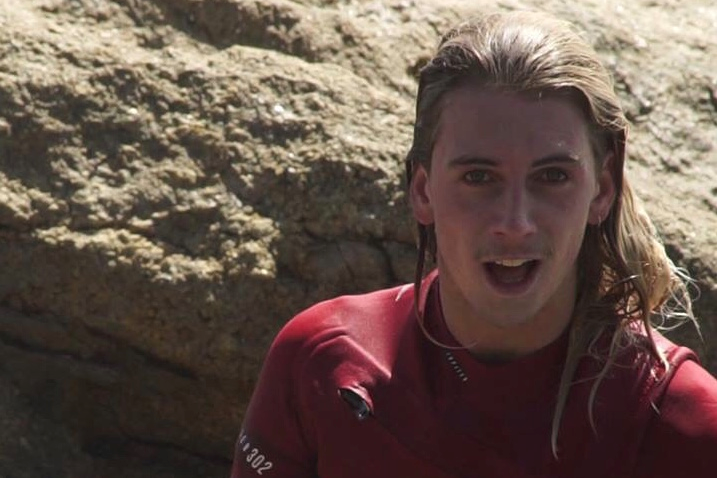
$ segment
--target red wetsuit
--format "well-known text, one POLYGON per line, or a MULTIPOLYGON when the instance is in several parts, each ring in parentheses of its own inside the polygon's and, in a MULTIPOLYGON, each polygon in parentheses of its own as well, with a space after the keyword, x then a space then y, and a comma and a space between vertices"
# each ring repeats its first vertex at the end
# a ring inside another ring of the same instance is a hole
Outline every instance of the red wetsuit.
MULTIPOLYGON (((587 406, 591 380, 572 386, 558 435, 559 460, 552 455, 550 440, 554 404, 567 344, 567 334, 533 354, 500 366, 479 363, 465 350, 449 352, 430 343, 420 331, 413 310, 413 287, 406 286, 359 296, 342 297, 316 305, 291 320, 279 334, 269 352, 237 442, 232 477, 323 478, 574 477, 714 477, 716 472, 716 380, 696 363, 692 352, 660 338, 659 345, 674 365, 667 375, 658 365, 639 361, 635 352, 627 352, 598 389, 594 407, 596 434, 591 430, 587 406)), ((426 318, 432 334, 445 343, 456 343, 446 328, 439 306, 437 273, 432 273, 423 283, 426 318)), ((599 369, 593 359, 586 358, 579 367, 578 377, 592 377, 599 369)))

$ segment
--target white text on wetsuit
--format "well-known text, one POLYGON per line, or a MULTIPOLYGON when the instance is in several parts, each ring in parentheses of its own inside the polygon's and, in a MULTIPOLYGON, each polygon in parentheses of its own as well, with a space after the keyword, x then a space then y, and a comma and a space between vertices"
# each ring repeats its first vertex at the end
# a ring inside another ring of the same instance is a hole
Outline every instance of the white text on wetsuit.
POLYGON ((239 439, 238 448, 245 456, 246 463, 259 475, 263 475, 265 471, 272 469, 273 463, 267 460, 264 454, 261 454, 259 449, 251 445, 245 432, 241 431, 239 439))

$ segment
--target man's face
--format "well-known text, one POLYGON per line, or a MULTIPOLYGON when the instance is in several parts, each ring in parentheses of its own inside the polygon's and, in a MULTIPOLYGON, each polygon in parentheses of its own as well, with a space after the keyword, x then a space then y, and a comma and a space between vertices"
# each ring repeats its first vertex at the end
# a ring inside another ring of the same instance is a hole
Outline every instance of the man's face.
POLYGON ((609 171, 593 155, 586 122, 580 109, 568 98, 546 95, 541 99, 524 95, 483 90, 474 85, 447 92, 431 161, 431 173, 418 167, 412 182, 411 195, 415 217, 421 223, 435 227, 442 304, 447 320, 462 321, 467 328, 478 324, 502 328, 538 322, 550 324, 570 319, 576 294, 577 260, 587 224, 596 224, 607 215, 615 193, 609 171))

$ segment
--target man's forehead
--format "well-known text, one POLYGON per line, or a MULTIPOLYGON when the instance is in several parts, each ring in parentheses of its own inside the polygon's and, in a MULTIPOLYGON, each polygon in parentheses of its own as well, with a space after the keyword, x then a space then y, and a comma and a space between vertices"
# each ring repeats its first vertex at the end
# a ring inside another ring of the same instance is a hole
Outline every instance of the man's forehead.
POLYGON ((447 92, 445 99, 441 107, 438 126, 440 130, 447 126, 460 129, 473 127, 479 125, 490 130, 514 130, 524 128, 539 128, 541 133, 549 133, 553 130, 560 134, 574 131, 577 127, 588 125, 581 107, 575 100, 564 95, 498 91, 476 87, 466 87, 447 92))
POLYGON ((542 143, 548 142, 560 148, 576 147, 577 142, 581 144, 588 138, 587 123, 583 112, 573 99, 566 95, 550 94, 535 92, 521 92, 499 91, 472 86, 447 91, 446 100, 442 106, 437 131, 437 139, 448 136, 453 141, 469 140, 476 143, 483 137, 493 140, 500 138, 519 140, 519 136, 525 140, 542 143))

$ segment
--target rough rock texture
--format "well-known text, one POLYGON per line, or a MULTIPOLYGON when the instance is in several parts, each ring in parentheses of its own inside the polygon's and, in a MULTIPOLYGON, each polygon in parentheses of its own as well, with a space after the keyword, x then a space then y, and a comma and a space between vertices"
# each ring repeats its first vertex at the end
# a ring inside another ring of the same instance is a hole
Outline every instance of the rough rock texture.
MULTIPOLYGON (((412 225, 403 192, 402 161, 410 143, 415 75, 445 28, 469 12, 469 2, 325 0, 0 0, 0 429, 0 476, 175 477, 225 476, 244 409, 269 342, 285 320, 312 302, 342 293, 363 291, 410 280, 413 266, 412 225)), ((716 87, 715 4, 709 1, 471 1, 472 8, 543 8, 578 24, 611 67, 632 122, 629 175, 659 227, 672 257, 694 277, 705 344, 686 328, 672 336, 698 347, 708 368, 715 374, 716 272, 716 87)))

